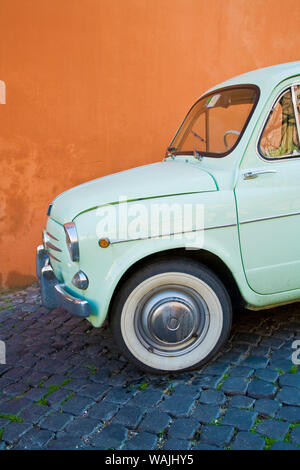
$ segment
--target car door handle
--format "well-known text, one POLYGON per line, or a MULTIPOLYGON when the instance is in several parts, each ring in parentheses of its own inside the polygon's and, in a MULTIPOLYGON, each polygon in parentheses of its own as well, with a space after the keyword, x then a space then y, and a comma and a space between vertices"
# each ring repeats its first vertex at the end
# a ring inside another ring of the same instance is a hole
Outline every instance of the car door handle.
POLYGON ((256 171, 250 171, 243 174, 243 179, 245 180, 257 178, 260 175, 273 173, 277 173, 277 171, 275 170, 258 170, 256 171))

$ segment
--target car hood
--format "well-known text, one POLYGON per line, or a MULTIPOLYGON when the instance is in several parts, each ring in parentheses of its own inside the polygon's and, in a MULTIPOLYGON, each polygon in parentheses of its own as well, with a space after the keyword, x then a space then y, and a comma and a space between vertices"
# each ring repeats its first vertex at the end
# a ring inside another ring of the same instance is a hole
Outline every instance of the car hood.
POLYGON ((212 191, 216 191, 217 187, 213 177, 206 171, 199 168, 197 164, 191 164, 174 160, 161 162, 143 166, 102 177, 74 187, 64 192, 54 199, 51 211, 51 217, 60 223, 70 222, 79 215, 84 212, 95 209, 105 204, 116 203, 121 199, 129 201, 183 194, 212 191))

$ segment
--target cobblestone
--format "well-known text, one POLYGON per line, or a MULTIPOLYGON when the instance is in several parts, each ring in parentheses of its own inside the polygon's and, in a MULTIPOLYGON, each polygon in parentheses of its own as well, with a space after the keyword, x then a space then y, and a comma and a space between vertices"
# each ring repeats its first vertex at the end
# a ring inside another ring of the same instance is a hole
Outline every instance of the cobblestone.
POLYGON ((248 390, 247 392, 249 396, 257 399, 264 398, 272 398, 276 395, 277 390, 276 386, 271 383, 261 380, 254 379, 249 385, 248 390))
POLYGON ((226 401, 226 396, 222 391, 218 390, 208 389, 210 390, 203 391, 200 396, 199 401, 200 403, 214 405, 221 405, 225 403, 226 401))
POLYGON ((237 395, 246 394, 246 393, 249 383, 246 377, 228 377, 224 382, 221 387, 221 390, 225 393, 229 395, 237 395))
POLYGON ((296 427, 292 429, 290 436, 290 442, 296 444, 296 445, 300 445, 300 427, 296 427))
POLYGON ((154 450, 156 446, 157 441, 157 437, 155 435, 145 432, 141 432, 143 433, 138 434, 132 438, 128 441, 125 447, 126 450, 154 450))
POLYGON ((299 447, 288 442, 284 442, 276 441, 271 446, 270 450, 299 450, 299 447))
POLYGON ((221 447, 227 447, 234 435, 234 426, 221 426, 207 425, 202 428, 200 437, 201 441, 221 447))
POLYGON ((247 431, 251 429, 254 425, 257 414, 256 412, 245 410, 241 410, 234 408, 232 408, 227 411, 225 415, 222 419, 222 424, 234 426, 237 430, 247 431))
POLYGON ((288 386, 293 387, 300 388, 300 374, 296 373, 298 374, 285 374, 279 377, 279 384, 281 387, 288 386))
POLYGON ((12 422, 5 426, 3 434, 2 439, 9 444, 13 443, 16 441, 32 427, 33 426, 29 423, 22 423, 12 422))
POLYGON ((281 404, 277 400, 267 399, 257 399, 255 403, 254 409, 260 416, 267 417, 274 417, 276 412, 280 408, 281 404))
POLYGON ((137 427, 146 411, 146 409, 144 408, 129 406, 124 406, 118 413, 113 420, 114 423, 118 423, 122 424, 128 428, 130 429, 134 429, 137 427))
POLYGON ((94 432, 100 428, 102 424, 99 420, 87 417, 78 417, 71 421, 66 427, 64 431, 64 432, 73 436, 75 435, 84 438, 89 438, 94 432))
POLYGON ((101 450, 114 449, 120 449, 125 442, 128 436, 128 430, 124 426, 117 424, 111 424, 106 427, 100 432, 91 440, 91 444, 101 450))
POLYGON ((141 423, 138 430, 145 431, 152 433, 160 433, 164 431, 167 427, 171 421, 171 418, 168 413, 157 410, 154 410, 146 415, 146 416, 141 423))
POLYGON ((211 405, 199 404, 195 410, 192 416, 200 422, 204 424, 208 424, 216 421, 219 417, 221 413, 221 408, 218 406, 211 405))
POLYGON ((74 418, 70 415, 65 413, 53 413, 40 422, 40 426, 42 429, 46 429, 50 431, 54 431, 55 432, 60 431, 74 418))
POLYGON ((164 450, 189 450, 191 444, 189 441, 181 439, 171 438, 164 443, 164 444, 162 448, 164 450))
POLYGON ((235 450, 260 450, 264 449, 265 445, 265 443, 264 439, 256 434, 255 434, 248 432, 239 432, 236 436, 236 437, 232 445, 232 449, 235 450))
POLYGON ((273 439, 279 440, 283 440, 289 429, 289 423, 272 419, 268 420, 265 420, 258 424, 256 431, 261 434, 265 436, 271 437, 273 439))
POLYGON ((168 436, 179 439, 192 439, 197 430, 201 427, 198 421, 192 418, 179 418, 171 425, 168 432, 168 436))
POLYGON ((281 402, 286 405, 292 405, 299 406, 300 402, 300 390, 296 388, 292 387, 288 387, 284 386, 278 393, 276 398, 281 402))
POLYGON ((95 330, 86 320, 74 317, 62 309, 48 310, 41 306, 39 287, 33 286, 25 290, 9 294, 9 303, 4 301, 8 294, 0 295, 0 339, 6 341, 7 353, 7 364, 0 364, 0 449, 160 449, 164 450, 241 449, 300 449, 300 373, 291 360, 293 339, 300 338, 300 306, 296 304, 266 311, 235 313, 232 333, 223 352, 201 369, 178 375, 153 376, 135 369, 118 352, 107 326, 95 330))
POLYGON ((252 408, 255 402, 255 399, 242 395, 236 395, 232 397, 229 403, 229 406, 232 407, 242 409, 248 409, 252 408))
POLYGON ((300 407, 292 406, 282 406, 276 414, 276 418, 284 420, 294 424, 300 423, 300 407))
POLYGON ((180 399, 174 396, 167 397, 160 405, 159 409, 168 413, 174 417, 185 417, 189 416, 194 405, 195 401, 191 396, 183 397, 180 399))
POLYGON ((22 450, 37 450, 44 449, 50 441, 54 438, 55 434, 49 431, 36 428, 25 433, 18 443, 15 447, 15 449, 22 450))

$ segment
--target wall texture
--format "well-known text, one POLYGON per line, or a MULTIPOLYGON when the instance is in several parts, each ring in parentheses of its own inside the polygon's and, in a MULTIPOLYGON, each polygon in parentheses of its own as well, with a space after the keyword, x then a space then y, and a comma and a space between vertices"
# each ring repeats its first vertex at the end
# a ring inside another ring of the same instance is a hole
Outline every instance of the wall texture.
POLYGON ((255 68, 299 59, 300 49, 300 0, 162 0, 0 0, 0 79, 6 83, 6 104, 0 104, 0 289, 26 286, 35 280, 35 248, 40 242, 48 204, 56 195, 66 189, 90 179, 138 165, 161 160, 168 144, 190 105, 209 87, 232 76, 255 68))

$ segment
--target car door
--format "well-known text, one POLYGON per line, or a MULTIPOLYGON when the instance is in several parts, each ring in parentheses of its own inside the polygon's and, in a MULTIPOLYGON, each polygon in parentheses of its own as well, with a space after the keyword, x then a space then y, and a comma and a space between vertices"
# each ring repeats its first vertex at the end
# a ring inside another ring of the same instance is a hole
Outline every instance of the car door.
POLYGON ((241 169, 235 189, 242 259, 248 284, 256 292, 262 294, 269 294, 292 290, 300 288, 300 126, 299 122, 300 84, 294 84, 280 90, 267 116, 257 142, 248 152, 252 152, 251 165, 247 168, 247 153, 245 163, 241 169))

